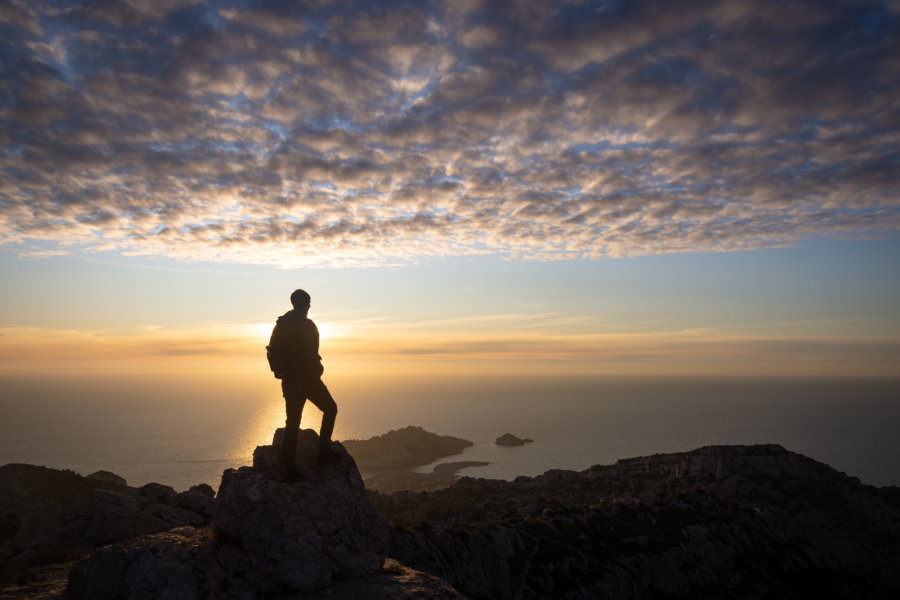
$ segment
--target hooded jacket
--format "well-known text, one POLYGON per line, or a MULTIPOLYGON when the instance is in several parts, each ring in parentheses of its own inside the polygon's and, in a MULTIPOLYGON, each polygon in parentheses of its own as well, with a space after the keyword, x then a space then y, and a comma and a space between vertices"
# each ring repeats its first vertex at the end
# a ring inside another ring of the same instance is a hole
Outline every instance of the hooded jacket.
POLYGON ((323 372, 319 351, 319 332, 313 321, 307 318, 303 311, 291 310, 278 318, 272 332, 267 352, 271 368, 279 379, 309 380, 319 378, 323 372))

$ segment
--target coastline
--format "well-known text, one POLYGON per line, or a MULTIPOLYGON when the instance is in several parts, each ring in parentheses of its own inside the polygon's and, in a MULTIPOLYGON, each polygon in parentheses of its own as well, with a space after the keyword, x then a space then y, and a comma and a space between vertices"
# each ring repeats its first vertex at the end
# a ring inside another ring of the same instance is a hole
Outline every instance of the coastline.
MULTIPOLYGON (((736 597, 774 592, 785 598, 804 597, 803 585, 826 584, 835 598, 889 597, 900 589, 900 578, 892 566, 900 546, 900 488, 867 486, 829 466, 776 445, 704 447, 685 452, 634 457, 580 471, 554 470, 513 481, 464 478, 443 489, 385 494, 369 489, 364 495, 390 529, 387 557, 379 573, 323 588, 323 598, 357 598, 340 590, 372 590, 384 585, 398 594, 411 593, 408 580, 427 581, 433 591, 423 596, 392 595, 383 597, 452 598, 514 598, 522 577, 538 596, 554 595, 555 586, 575 584, 582 594, 635 598, 612 591, 626 584, 680 598, 695 585, 736 597), (556 548, 540 563, 519 560, 519 552, 542 554, 556 548), (652 577, 634 568, 653 563, 652 577)), ((40 487, 19 478, 1 489, 29 494, 18 506, 34 510, 43 503, 54 514, 66 506, 70 517, 39 528, 39 514, 15 535, 31 537, 20 560, 5 554, 6 582, 0 589, 0 599, 61 599, 75 568, 82 577, 105 564, 93 550, 106 543, 104 553, 120 553, 123 560, 143 560, 186 544, 195 550, 165 559, 157 576, 172 577, 172 559, 188 570, 224 558, 214 550, 216 506, 235 493, 200 487, 180 494, 158 483, 130 489, 108 473, 96 478, 27 465, 5 465, 0 472, 5 477, 13 466, 30 478, 49 478, 40 487), (68 490, 54 496, 63 479, 72 491, 86 485, 80 496, 68 490), (104 522, 103 536, 86 524, 104 522), (10 581, 10 564, 24 569, 10 581), (145 536, 129 541, 131 535, 142 530, 145 536), (68 555, 66 563, 51 560, 68 555)), ((253 466, 229 471, 231 480, 242 473, 276 488, 296 485, 279 481, 277 471, 278 447, 258 447, 253 466)), ((288 502, 292 510, 320 512, 335 499, 319 494, 315 477, 304 484, 313 496, 288 502)), ((363 483, 354 461, 347 459, 339 469, 350 476, 348 490, 363 483)), ((264 510, 284 493, 276 490, 246 505, 264 510)), ((305 431, 311 449, 315 447, 315 432, 305 431)), ((443 471, 453 473, 460 465, 450 462, 443 471)), ((193 585, 195 574, 178 585, 193 585)), ((342 499, 336 505, 366 501, 342 499)), ((276 525, 268 535, 282 535, 276 525)))

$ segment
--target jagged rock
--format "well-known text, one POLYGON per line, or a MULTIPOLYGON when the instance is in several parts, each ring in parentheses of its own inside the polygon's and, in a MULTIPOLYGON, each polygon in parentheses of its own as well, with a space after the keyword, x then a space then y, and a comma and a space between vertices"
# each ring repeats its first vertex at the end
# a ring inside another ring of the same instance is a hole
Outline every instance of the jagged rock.
MULTIPOLYGON (((228 521, 238 536, 199 527, 183 527, 103 547, 71 569, 69 600, 115 598, 338 600, 373 598, 460 598, 457 589, 471 598, 604 598, 618 600, 645 598, 839 598, 894 599, 900 595, 900 489, 873 488, 817 462, 774 445, 708 447, 689 452, 628 459, 578 472, 557 470, 509 482, 464 478, 448 489, 425 493, 399 492, 389 496, 365 491, 390 523, 390 558, 382 564, 346 555, 368 541, 375 545, 358 553, 383 557, 384 530, 372 514, 352 459, 335 443, 343 458, 326 468, 315 465, 315 432, 302 432, 297 459, 306 482, 284 482, 277 445, 257 448, 253 466, 225 472, 223 480, 229 479, 228 521), (330 504, 359 502, 343 512, 330 504)), ((185 510, 180 503, 212 501, 211 490, 202 486, 174 496, 164 485, 122 493, 159 511, 185 510)), ((34 571, 31 587, 0 587, 0 598, 59 598, 61 569, 34 571)), ((110 501, 101 489, 91 499, 110 501)))
POLYGON ((278 430, 273 446, 256 448, 253 467, 224 471, 217 498, 214 528, 218 539, 236 544, 241 550, 247 565, 245 578, 256 588, 265 593, 273 593, 278 590, 309 591, 326 587, 334 577, 357 577, 378 572, 386 556, 387 530, 366 498, 364 485, 354 462, 338 442, 331 444, 341 460, 324 468, 316 464, 318 437, 312 430, 302 430, 298 438, 296 460, 301 479, 293 483, 284 481, 279 459, 282 431, 278 430))
MULTIPOLYGON (((212 531, 186 527, 103 548, 73 568, 68 593, 71 599, 124 598, 253 598, 282 596, 325 589, 337 579, 346 580, 378 574, 386 557, 387 529, 368 502, 362 480, 352 458, 337 442, 332 445, 340 460, 324 466, 317 465, 318 435, 309 429, 299 432, 296 461, 301 477, 298 481, 286 480, 279 458, 283 431, 277 431, 274 445, 258 447, 254 453, 254 466, 225 470, 216 498, 212 531)), ((166 490, 155 486, 142 492, 159 497, 170 497, 166 490)), ((204 495, 205 489, 191 489, 195 499, 204 495)))
POLYGON ((354 457, 361 470, 405 469, 428 464, 444 457, 457 454, 474 444, 470 441, 446 435, 440 435, 426 431, 420 427, 410 426, 364 440, 349 440, 342 442, 347 451, 354 457))
POLYGON ((595 598, 626 599, 661 597, 708 598, 900 598, 900 504, 893 489, 877 489, 808 458, 774 445, 706 447, 690 452, 627 459, 608 466, 596 466, 581 472, 557 471, 507 482, 465 478, 446 490, 422 493, 369 494, 381 515, 393 525, 390 553, 401 562, 444 578, 471 598, 595 598))
POLYGON ((185 527, 158 534, 143 536, 127 542, 101 548, 87 559, 76 564, 70 571, 66 596, 73 599, 109 600, 126 599, 130 600, 176 598, 187 600, 210 596, 203 592, 221 591, 225 574, 211 557, 214 547, 209 531, 185 527))
POLYGON ((10 545, 16 549, 22 549, 49 527, 76 516, 96 489, 123 491, 127 488, 110 482, 87 478, 71 471, 24 464, 13 463, 0 467, 0 515, 14 515, 18 525, 11 534, 10 545))
POLYGON ((178 507, 185 509, 194 513, 202 515, 211 521, 213 517, 215 504, 214 500, 215 492, 209 484, 201 484, 190 487, 190 489, 177 495, 173 503, 178 507))
POLYGON ((100 546, 187 525, 199 527, 209 525, 212 515, 212 488, 197 486, 190 491, 178 494, 170 487, 159 484, 149 484, 137 489, 122 485, 116 476, 84 477, 72 472, 25 465, 8 465, 0 469, 0 480, 6 484, 2 489, 2 505, 19 521, 13 536, 13 549, 0 563, 0 581, 28 578, 28 572, 38 566, 75 561, 100 546))
POLYGON ((520 438, 510 433, 506 433, 496 438, 495 443, 496 445, 507 446, 520 446, 529 443, 533 442, 533 440, 528 438, 520 438))
MULTIPOLYGON (((74 565, 68 577, 67 599, 88 598, 95 600, 154 600, 171 598, 217 600, 221 599, 252 600, 268 597, 229 570, 234 564, 235 553, 217 548, 209 532, 188 527, 149 536, 101 549, 87 561, 74 565)), ((380 569, 365 576, 337 580, 327 589, 302 594, 280 593, 276 596, 283 600, 294 598, 305 600, 413 600, 417 599, 440 600, 466 600, 443 579, 407 567, 388 558, 380 569)))

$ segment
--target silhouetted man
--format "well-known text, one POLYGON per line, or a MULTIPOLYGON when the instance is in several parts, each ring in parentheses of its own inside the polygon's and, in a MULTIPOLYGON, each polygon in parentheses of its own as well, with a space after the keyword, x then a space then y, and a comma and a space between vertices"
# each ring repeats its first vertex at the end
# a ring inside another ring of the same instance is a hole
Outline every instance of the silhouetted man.
POLYGON ((336 404, 320 377, 324 371, 319 354, 319 332, 313 321, 308 318, 311 298, 303 289, 296 289, 289 298, 294 308, 278 318, 272 333, 267 351, 271 367, 276 377, 282 380, 282 390, 286 405, 286 420, 282 451, 282 461, 288 477, 298 478, 295 458, 297 437, 303 407, 307 398, 324 413, 319 434, 320 438, 318 459, 320 463, 332 462, 340 457, 329 448, 337 412, 336 404))

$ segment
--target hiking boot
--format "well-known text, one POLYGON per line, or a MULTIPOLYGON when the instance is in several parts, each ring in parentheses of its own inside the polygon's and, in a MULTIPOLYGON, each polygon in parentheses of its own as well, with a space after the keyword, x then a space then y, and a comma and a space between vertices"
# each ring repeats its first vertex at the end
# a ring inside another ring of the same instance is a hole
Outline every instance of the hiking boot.
POLYGON ((317 461, 319 465, 328 465, 336 463, 340 461, 342 457, 341 454, 336 452, 329 449, 324 449, 319 452, 318 456, 317 461))

